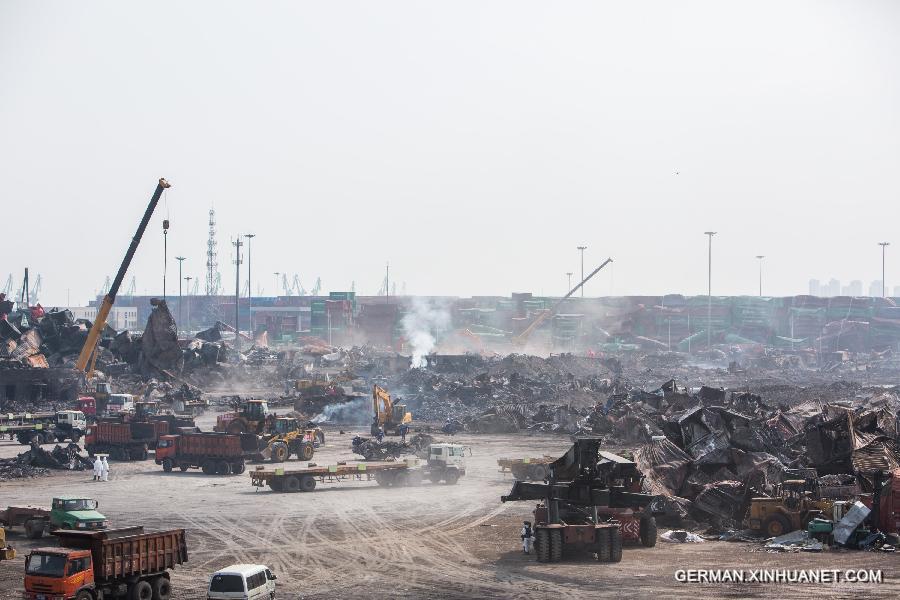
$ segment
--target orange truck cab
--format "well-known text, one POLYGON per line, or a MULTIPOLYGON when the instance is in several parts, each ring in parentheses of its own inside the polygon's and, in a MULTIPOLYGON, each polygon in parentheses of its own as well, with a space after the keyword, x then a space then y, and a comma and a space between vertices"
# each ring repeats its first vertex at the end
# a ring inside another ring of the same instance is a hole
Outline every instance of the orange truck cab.
POLYGON ((73 550, 58 548, 40 548, 32 551, 26 560, 25 591, 24 596, 25 600, 88 600, 94 598, 90 591, 94 588, 94 574, 90 550, 73 550))

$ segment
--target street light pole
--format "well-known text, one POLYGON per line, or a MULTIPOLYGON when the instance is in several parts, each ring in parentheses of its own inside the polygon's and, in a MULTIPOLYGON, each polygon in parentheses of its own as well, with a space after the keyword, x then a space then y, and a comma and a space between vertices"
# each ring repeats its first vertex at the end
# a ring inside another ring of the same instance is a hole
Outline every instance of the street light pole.
POLYGON ((880 242, 878 243, 882 248, 882 297, 886 297, 885 265, 885 250, 888 245, 890 245, 890 242, 880 242))
POLYGON ((571 279, 573 274, 573 272, 568 272, 566 273, 568 280, 568 285, 567 292, 572 289, 571 283, 571 279))
POLYGON ((766 257, 763 255, 757 255, 756 257, 759 262, 759 296, 762 297, 762 260, 766 257))
MULTIPOLYGON (((577 248, 580 252, 581 256, 581 281, 584 282, 584 250, 588 247, 584 246, 577 246, 577 248)), ((582 299, 584 296, 584 287, 583 284, 580 291, 582 299)))
POLYGON ((186 330, 189 334, 191 330, 190 321, 191 317, 190 308, 190 300, 191 292, 190 283, 193 278, 191 276, 187 276, 184 278, 187 282, 188 292, 187 299, 188 297, 187 312, 187 326, 186 330))
POLYGON ((712 238, 717 232, 711 231, 707 231, 703 233, 708 236, 709 243, 708 258, 708 308, 707 331, 707 350, 711 350, 711 260, 712 238))
POLYGON ((253 335, 253 331, 252 298, 252 286, 251 271, 252 265, 251 242, 256 235, 257 234, 246 234, 245 236, 248 240, 247 244, 248 248, 247 256, 248 268, 248 310, 249 314, 251 335, 253 335))
POLYGON ((235 262, 236 269, 235 292, 235 349, 240 353, 241 345, 239 322, 239 311, 240 289, 240 266, 241 262, 240 255, 240 249, 243 244, 241 241, 241 237, 239 234, 233 243, 236 249, 235 262))
POLYGON ((183 261, 187 258, 182 256, 178 256, 174 257, 179 261, 179 286, 178 309, 178 323, 175 325, 180 326, 182 322, 182 267, 183 261))

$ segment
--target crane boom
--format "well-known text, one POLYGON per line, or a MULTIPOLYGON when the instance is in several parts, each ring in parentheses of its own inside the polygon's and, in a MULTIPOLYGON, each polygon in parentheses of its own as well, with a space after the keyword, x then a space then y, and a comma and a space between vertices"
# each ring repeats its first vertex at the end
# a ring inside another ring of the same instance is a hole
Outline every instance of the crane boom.
POLYGON ((577 291, 588 281, 608 264, 612 262, 612 258, 607 258, 604 262, 588 275, 562 298, 557 301, 551 308, 538 315, 535 319, 523 332, 513 339, 513 342, 518 345, 524 345, 531 333, 547 318, 556 312, 560 305, 577 291))
POLYGON ((86 372, 88 362, 96 347, 101 333, 106 324, 106 321, 120 287, 145 230, 163 192, 170 185, 164 178, 160 178, 157 186, 116 275, 108 291, 104 297, 95 320, 88 334, 87 338, 76 363, 76 370, 86 372))

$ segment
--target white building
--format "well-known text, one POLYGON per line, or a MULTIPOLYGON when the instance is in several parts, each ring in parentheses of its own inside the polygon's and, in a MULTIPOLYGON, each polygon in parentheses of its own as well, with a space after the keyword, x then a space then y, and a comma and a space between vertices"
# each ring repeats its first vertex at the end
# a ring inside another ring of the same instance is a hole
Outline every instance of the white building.
MULTIPOLYGON (((107 324, 118 331, 123 329, 134 330, 138 328, 136 307, 121 307, 113 306, 107 319, 107 324)), ((75 319, 86 319, 92 322, 97 318, 98 307, 67 307, 73 314, 75 319)))

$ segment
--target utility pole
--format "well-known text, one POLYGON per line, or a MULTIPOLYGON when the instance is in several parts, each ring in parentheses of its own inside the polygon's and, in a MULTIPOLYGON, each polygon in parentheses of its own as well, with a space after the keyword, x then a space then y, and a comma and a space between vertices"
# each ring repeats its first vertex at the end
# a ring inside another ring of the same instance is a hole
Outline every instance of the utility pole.
MULTIPOLYGON (((583 246, 577 246, 577 248, 580 252, 581 256, 581 281, 584 281, 584 250, 588 247, 581 245, 583 246)), ((582 293, 580 294, 583 299, 584 295, 584 286, 582 286, 580 292, 582 293)))
POLYGON ((167 235, 169 227, 169 220, 164 218, 163 223, 164 245, 164 257, 163 280, 163 300, 167 299, 166 298, 166 285, 167 263, 167 235))
POLYGON ((178 321, 177 326, 181 326, 182 320, 182 267, 183 261, 187 258, 182 256, 178 256, 174 257, 179 261, 179 285, 178 308, 178 321))
POLYGON ((708 236, 709 240, 708 265, 708 308, 707 331, 707 350, 711 350, 711 260, 712 238, 717 232, 711 231, 707 231, 703 233, 708 236))
POLYGON ((890 242, 880 242, 878 243, 882 248, 882 297, 886 297, 885 265, 885 250, 888 245, 890 245, 890 242))
POLYGON ((574 272, 568 272, 566 273, 568 280, 568 284, 567 291, 572 289, 571 280, 573 273, 574 272))
POLYGON ((253 325, 252 302, 252 288, 251 271, 252 265, 251 242, 256 235, 257 234, 244 234, 248 241, 247 240, 248 252, 247 250, 248 274, 248 308, 250 323, 250 331, 252 337, 254 330, 253 325))
POLYGON ((759 262, 759 296, 762 297, 762 260, 766 257, 763 255, 757 255, 756 257, 759 262))
POLYGON ((273 294, 274 298, 279 296, 278 289, 278 278, 280 274, 280 272, 274 272, 274 283, 273 294))
POLYGON ((240 279, 240 266, 241 262, 240 255, 240 248, 244 245, 239 234, 233 243, 236 249, 235 262, 236 271, 235 288, 235 349, 240 353, 241 344, 239 322, 240 279))
POLYGON ((190 300, 191 292, 190 283, 193 278, 191 276, 187 276, 184 278, 187 282, 188 291, 187 310, 187 326, 186 331, 190 334, 191 329, 191 325, 190 323, 191 319, 190 304, 190 300))
POLYGON ((390 289, 389 284, 389 263, 386 263, 385 287, 385 291, 386 301, 389 302, 390 289))

